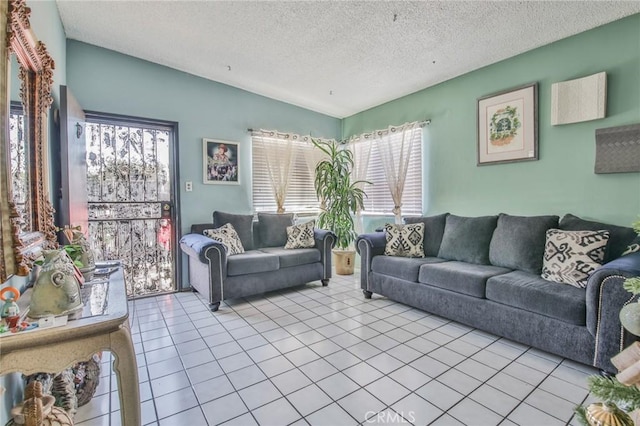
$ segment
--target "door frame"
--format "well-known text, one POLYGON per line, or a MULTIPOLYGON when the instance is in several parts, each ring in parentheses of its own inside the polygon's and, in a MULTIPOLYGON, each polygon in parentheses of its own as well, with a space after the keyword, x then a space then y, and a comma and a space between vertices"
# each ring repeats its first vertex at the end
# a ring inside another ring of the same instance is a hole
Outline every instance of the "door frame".
POLYGON ((180 252, 178 248, 179 234, 181 230, 180 187, 179 148, 179 123, 174 121, 146 118, 126 115, 85 110, 85 114, 86 122, 95 122, 109 124, 116 122, 125 125, 141 125, 162 126, 171 128, 173 132, 174 137, 172 145, 169 150, 172 169, 172 175, 170 181, 170 188, 171 202, 174 206, 173 211, 174 224, 171 236, 172 252, 174 267, 174 291, 182 291, 182 265, 180 252))

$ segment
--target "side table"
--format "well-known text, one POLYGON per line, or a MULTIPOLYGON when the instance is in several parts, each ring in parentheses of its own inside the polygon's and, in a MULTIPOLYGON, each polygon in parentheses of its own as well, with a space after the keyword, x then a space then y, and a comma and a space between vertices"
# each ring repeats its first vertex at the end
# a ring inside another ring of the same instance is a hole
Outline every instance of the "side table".
MULTIPOLYGON (((91 294, 90 300, 83 300, 85 305, 83 315, 80 319, 69 321, 65 326, 42 329, 0 337, 0 375, 15 372, 20 372, 27 375, 39 372, 57 373, 79 362, 88 360, 94 353, 101 351, 109 351, 115 356, 114 367, 118 385, 122 425, 141 425, 141 419, 137 364, 128 320, 129 316, 125 283, 121 266, 106 279, 90 281, 86 286, 97 286, 89 289, 100 300, 96 302, 91 294)), ((30 290, 25 292, 24 299, 29 300, 30 290)))

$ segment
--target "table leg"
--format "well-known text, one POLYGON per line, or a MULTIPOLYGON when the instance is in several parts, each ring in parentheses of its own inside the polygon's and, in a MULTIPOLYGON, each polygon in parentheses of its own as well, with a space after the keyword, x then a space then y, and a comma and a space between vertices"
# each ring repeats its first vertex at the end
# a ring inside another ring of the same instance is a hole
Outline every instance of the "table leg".
POLYGON ((137 426, 141 425, 141 416, 139 390, 138 375, 136 357, 128 323, 125 322, 118 331, 111 333, 110 337, 111 341, 111 351, 115 357, 114 368, 116 375, 118 385, 122 424, 127 425, 137 426))

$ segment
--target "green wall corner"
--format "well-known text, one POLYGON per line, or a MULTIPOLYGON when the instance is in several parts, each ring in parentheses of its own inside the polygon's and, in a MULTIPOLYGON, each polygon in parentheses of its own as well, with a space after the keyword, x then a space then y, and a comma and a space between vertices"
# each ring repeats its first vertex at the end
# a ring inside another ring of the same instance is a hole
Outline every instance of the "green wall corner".
POLYGON ((424 132, 424 214, 435 214, 447 211, 461 215, 478 215, 504 213, 520 215, 558 214, 570 213, 611 223, 628 226, 640 214, 640 173, 594 175, 595 147, 595 129, 640 123, 640 15, 634 15, 483 68, 343 119, 343 138, 367 131, 427 118, 433 120, 424 132), (479 97, 538 81, 539 135, 539 161, 476 166, 476 105, 479 97), (607 72, 607 117, 599 120, 559 126, 550 126, 551 87, 553 83, 590 75, 602 71, 607 72))

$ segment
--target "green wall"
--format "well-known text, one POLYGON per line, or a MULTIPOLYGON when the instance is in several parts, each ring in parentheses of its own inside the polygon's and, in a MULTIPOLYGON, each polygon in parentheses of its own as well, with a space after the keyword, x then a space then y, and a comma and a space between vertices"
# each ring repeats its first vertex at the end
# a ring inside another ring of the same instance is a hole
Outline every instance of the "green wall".
MULTIPOLYGON (((59 86, 66 84, 66 36, 58 12, 55 0, 42 0, 40 1, 29 1, 28 5, 31 9, 30 21, 31 27, 38 39, 45 44, 55 63, 53 88, 52 93, 54 101, 52 111, 59 106, 59 86)), ((9 412, 12 407, 22 401, 22 381, 21 374, 17 373, 0 376, 0 387, 7 389, 4 393, 0 392, 0 398, 2 409, 0 409, 0 424, 4 424, 10 419, 9 412)), ((26 279, 22 277, 15 277, 4 283, 0 283, 0 288, 9 285, 20 288, 25 285, 26 279)), ((53 115, 50 112, 49 140, 54 141, 57 137, 57 129, 54 124, 53 115)), ((20 92, 15 88, 17 77, 11 77, 11 99, 17 100, 19 96, 14 95, 20 92)), ((53 181, 49 192, 54 194, 53 181)), ((53 169, 49 175, 53 178, 53 169)), ((53 149, 57 146, 53 143, 53 149)), ((17 63, 14 61, 12 67, 17 63)))
POLYGON ((252 213, 251 174, 251 143, 248 128, 263 128, 335 138, 340 136, 340 120, 288 104, 142 60, 76 41, 67 40, 67 84, 85 110, 97 111, 179 122, 180 207, 183 232, 193 223, 211 222, 213 210, 241 213, 252 213), (203 183, 202 160, 202 137, 235 141, 240 143, 240 185, 208 185, 203 183), (186 181, 193 181, 193 192, 184 192, 186 181))
POLYGON ((424 139, 424 210, 425 214, 434 214, 446 211, 461 215, 482 215, 503 212, 522 215, 551 214, 563 215, 568 212, 585 217, 628 226, 640 212, 640 173, 594 175, 595 129, 640 123, 640 14, 624 19, 528 52, 357 114, 343 120, 343 137, 429 117, 433 122, 425 128, 424 139), (536 81, 539 85, 539 161, 476 167, 476 101, 478 97, 536 81), (551 85, 556 82, 582 77, 602 71, 607 71, 607 118, 599 120, 560 126, 550 126, 551 85))

